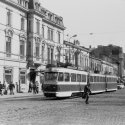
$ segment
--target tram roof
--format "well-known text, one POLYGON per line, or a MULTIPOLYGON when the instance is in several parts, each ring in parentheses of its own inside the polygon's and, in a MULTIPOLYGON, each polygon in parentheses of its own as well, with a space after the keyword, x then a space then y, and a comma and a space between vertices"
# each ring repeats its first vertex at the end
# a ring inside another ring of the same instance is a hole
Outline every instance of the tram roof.
POLYGON ((90 73, 90 76, 101 76, 112 77, 116 78, 118 76, 112 75, 108 75, 102 74, 90 73))
POLYGON ((60 67, 51 67, 53 68, 48 68, 44 71, 47 72, 52 72, 50 71, 55 72, 64 72, 77 73, 81 73, 88 74, 88 72, 81 70, 68 68, 60 67))

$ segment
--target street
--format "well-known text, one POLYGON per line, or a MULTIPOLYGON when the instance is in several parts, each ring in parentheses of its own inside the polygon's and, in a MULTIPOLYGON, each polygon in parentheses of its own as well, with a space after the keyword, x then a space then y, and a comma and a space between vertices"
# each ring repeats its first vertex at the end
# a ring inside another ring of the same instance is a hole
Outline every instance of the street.
POLYGON ((125 89, 120 89, 115 92, 111 92, 99 94, 97 95, 91 95, 90 98, 89 103, 87 106, 82 98, 78 98, 60 99, 51 99, 43 97, 37 96, 33 98, 22 98, 7 100, 0 101, 0 125, 52 125, 124 125, 125 123, 125 89))

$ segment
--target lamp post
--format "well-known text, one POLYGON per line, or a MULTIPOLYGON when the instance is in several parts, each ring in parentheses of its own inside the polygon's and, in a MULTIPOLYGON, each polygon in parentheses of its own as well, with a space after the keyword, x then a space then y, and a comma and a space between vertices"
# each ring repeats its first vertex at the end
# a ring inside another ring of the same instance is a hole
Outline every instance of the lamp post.
MULTIPOLYGON (((72 36, 69 38, 69 44, 71 39, 71 38, 76 37, 78 36, 76 34, 72 36)), ((69 62, 70 64, 70 59, 71 55, 70 50, 70 44, 69 47, 69 62)))

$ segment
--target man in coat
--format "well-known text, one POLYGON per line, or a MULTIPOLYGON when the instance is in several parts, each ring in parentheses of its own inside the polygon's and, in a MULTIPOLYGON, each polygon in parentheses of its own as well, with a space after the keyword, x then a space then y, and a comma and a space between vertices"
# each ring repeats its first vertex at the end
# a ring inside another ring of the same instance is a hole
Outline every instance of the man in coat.
POLYGON ((87 84, 86 86, 85 84, 83 97, 85 99, 85 103, 88 104, 89 104, 88 99, 89 101, 89 95, 91 92, 90 88, 90 84, 87 84))

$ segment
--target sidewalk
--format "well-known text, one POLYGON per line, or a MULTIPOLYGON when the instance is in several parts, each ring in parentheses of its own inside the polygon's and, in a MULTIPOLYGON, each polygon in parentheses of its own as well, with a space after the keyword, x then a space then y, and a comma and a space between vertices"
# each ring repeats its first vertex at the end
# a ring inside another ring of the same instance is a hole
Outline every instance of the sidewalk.
POLYGON ((43 92, 41 90, 38 94, 28 93, 29 92, 20 93, 16 93, 13 95, 8 95, 10 94, 6 95, 2 95, 2 97, 0 94, 0 100, 3 99, 9 99, 14 98, 27 97, 33 97, 40 96, 41 94, 41 98, 43 96, 43 92))

